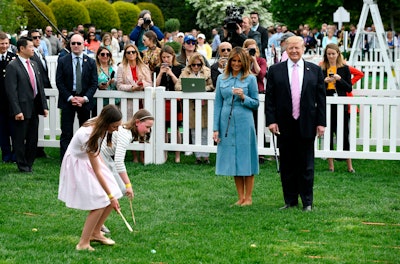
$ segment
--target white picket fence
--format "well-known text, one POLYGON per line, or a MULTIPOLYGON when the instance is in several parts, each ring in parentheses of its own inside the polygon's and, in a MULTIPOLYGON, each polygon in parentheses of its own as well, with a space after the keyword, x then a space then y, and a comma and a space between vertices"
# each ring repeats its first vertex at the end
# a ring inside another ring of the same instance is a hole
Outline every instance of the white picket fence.
MULTIPOLYGON (((127 116, 127 99, 133 99, 133 113, 139 109, 139 100, 144 98, 144 107, 154 114, 155 121, 152 131, 152 135, 149 143, 131 143, 128 149, 137 150, 145 150, 145 163, 161 164, 165 162, 164 157, 164 151, 192 151, 216 153, 216 147, 212 139, 214 93, 189 93, 165 91, 165 87, 147 87, 144 92, 137 92, 133 93, 118 91, 96 91, 98 113, 101 109, 103 104, 103 98, 109 98, 112 105, 115 98, 121 98, 121 108, 124 122, 127 116), (207 145, 201 145, 200 139, 201 127, 201 112, 202 100, 208 100, 208 140, 207 145), (189 145, 189 99, 195 99, 196 121, 196 141, 189 145), (176 115, 178 98, 183 101, 183 115, 182 144, 177 144, 176 115), (171 100, 171 119, 170 142, 165 142, 165 99, 171 100)), ((315 146, 316 150, 316 157, 325 157, 363 159, 373 159, 400 160, 400 125, 398 121, 400 116, 400 93, 397 98, 371 97, 327 97, 327 123, 329 124, 331 104, 338 104, 338 123, 337 150, 329 151, 329 127, 327 127, 324 138, 316 140, 315 146), (351 105, 350 122, 350 151, 343 151, 342 143, 343 133, 343 117, 344 105, 351 105)), ((58 91, 54 89, 47 89, 46 94, 49 98, 49 116, 46 118, 40 117, 39 139, 39 146, 59 147, 60 123, 60 112, 57 108, 57 101, 58 91)), ((258 126, 258 150, 260 155, 274 155, 273 145, 264 148, 264 137, 268 142, 272 142, 271 135, 263 126, 258 126)), ((264 114, 264 95, 260 95, 258 124, 265 124, 264 114)))

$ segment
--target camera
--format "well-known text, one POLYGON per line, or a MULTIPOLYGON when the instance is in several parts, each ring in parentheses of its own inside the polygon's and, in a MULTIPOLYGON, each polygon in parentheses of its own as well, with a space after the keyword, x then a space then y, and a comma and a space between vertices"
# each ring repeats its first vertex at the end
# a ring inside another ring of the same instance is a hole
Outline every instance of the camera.
POLYGON ((229 32, 235 32, 237 28, 237 24, 241 24, 243 22, 242 17, 242 13, 243 15, 245 7, 228 6, 226 10, 226 17, 224 20, 224 29, 225 27, 228 31, 229 32))
POLYGON ((250 48, 248 51, 250 56, 254 56, 256 52, 256 49, 254 48, 250 48))
POLYGON ((144 25, 150 25, 152 21, 151 20, 150 18, 143 18, 144 22, 144 25))

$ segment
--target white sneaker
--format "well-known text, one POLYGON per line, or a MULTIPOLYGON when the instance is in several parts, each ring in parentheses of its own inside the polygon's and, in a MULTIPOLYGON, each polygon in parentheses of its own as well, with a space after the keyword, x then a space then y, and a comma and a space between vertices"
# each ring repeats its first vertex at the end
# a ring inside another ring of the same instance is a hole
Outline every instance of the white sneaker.
POLYGON ((189 156, 193 154, 194 153, 190 151, 186 151, 188 152, 185 152, 185 156, 189 156))

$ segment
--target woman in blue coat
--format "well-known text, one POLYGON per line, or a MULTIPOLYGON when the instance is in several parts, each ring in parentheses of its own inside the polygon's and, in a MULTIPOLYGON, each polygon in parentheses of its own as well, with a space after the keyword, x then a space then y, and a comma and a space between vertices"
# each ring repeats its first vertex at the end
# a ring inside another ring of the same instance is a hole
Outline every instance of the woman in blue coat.
POLYGON ((258 89, 256 77, 250 72, 251 62, 248 53, 243 49, 239 47, 235 47, 231 52, 224 73, 220 75, 217 80, 216 93, 214 111, 213 140, 218 143, 217 150, 216 175, 234 176, 235 183, 239 198, 235 205, 247 206, 252 204, 252 192, 254 184, 254 175, 258 174, 259 170, 257 144, 253 114, 253 110, 257 109, 259 105, 258 89))

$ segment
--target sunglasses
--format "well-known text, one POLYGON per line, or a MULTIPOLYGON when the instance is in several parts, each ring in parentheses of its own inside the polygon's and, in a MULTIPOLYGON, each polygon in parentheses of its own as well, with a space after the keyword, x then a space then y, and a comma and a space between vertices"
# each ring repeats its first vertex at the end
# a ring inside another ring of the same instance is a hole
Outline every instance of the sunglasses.
POLYGON ((82 42, 71 42, 71 45, 78 45, 78 46, 82 45, 82 42))
POLYGON ((189 40, 185 42, 186 44, 191 45, 196 45, 196 41, 194 40, 189 40))
POLYGON ((230 52, 232 50, 228 48, 225 49, 221 49, 221 52, 226 52, 224 51, 230 52))
POLYGON ((132 54, 136 54, 136 51, 134 50, 130 51, 126 51, 125 53, 129 55, 132 54))
POLYGON ((40 39, 42 37, 40 36, 32 36, 32 39, 40 39))
POLYGON ((194 63, 190 65, 193 67, 202 67, 202 64, 201 63, 197 64, 194 63))
POLYGON ((102 57, 110 57, 110 53, 100 53, 99 55, 102 57))

